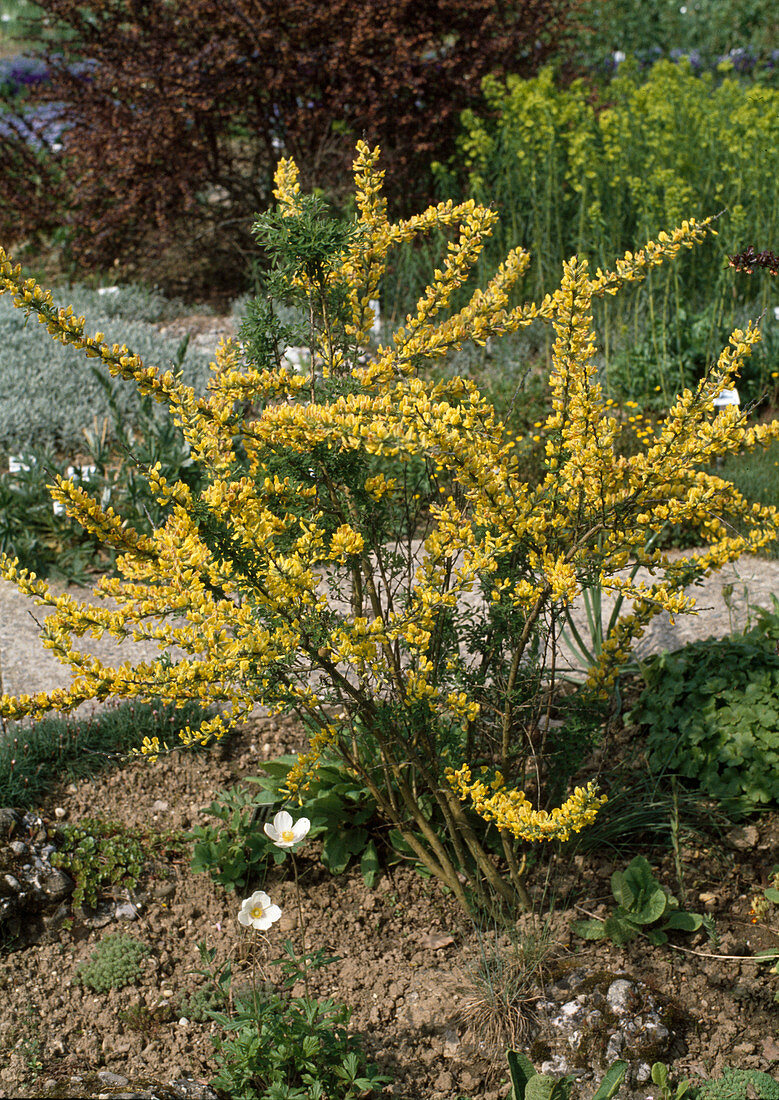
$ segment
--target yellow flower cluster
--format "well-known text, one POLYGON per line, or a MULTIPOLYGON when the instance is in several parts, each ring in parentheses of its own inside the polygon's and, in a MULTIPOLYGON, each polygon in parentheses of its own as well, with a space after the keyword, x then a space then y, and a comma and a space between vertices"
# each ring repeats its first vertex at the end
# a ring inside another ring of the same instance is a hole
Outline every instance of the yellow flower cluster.
POLYGON ((295 763, 288 773, 286 781, 281 793, 291 798, 295 797, 302 804, 302 796, 309 786, 324 751, 335 743, 339 734, 339 729, 337 723, 331 723, 322 727, 314 733, 310 740, 307 751, 299 754, 295 763))
MULTIPOLYGON (((746 504, 725 481, 700 470, 714 455, 762 445, 779 436, 779 424, 749 425, 743 413, 713 414, 713 397, 732 381, 758 336, 754 327, 738 333, 698 389, 685 392, 629 458, 619 444, 623 425, 597 383, 592 299, 618 290, 710 232, 709 222, 689 221, 592 276, 584 259, 565 263, 560 288, 538 303, 510 306, 510 294, 529 262, 521 248, 509 254, 487 285, 456 310, 451 303, 466 284, 497 215, 472 201, 440 204, 393 224, 382 196, 378 152, 360 142, 355 163, 357 226, 326 277, 345 291, 348 353, 317 331, 317 366, 326 380, 349 373, 348 384, 329 388, 284 366, 258 370, 229 341, 220 345, 204 395, 95 334, 0 254, 0 285, 21 309, 35 313, 51 333, 169 406, 208 482, 197 495, 183 482, 168 483, 157 466, 146 473, 168 516, 150 536, 140 535, 73 481, 58 478, 54 495, 85 528, 118 552, 119 575, 99 580, 92 605, 59 595, 4 556, 0 572, 51 612, 42 640, 75 675, 69 690, 0 700, 0 716, 16 718, 72 708, 87 699, 142 696, 225 704, 220 714, 181 739, 208 741, 261 703, 273 710, 295 708, 319 732, 289 784, 292 790, 334 738, 333 706, 353 714, 366 699, 412 715, 430 714, 430 730, 488 722, 490 711, 467 691, 467 640, 474 618, 499 611, 522 625, 511 659, 518 668, 534 629, 576 597, 589 577, 633 600, 604 645, 592 684, 604 690, 648 620, 664 609, 676 615, 690 606, 680 591, 699 575, 777 536, 776 509, 746 504), (539 484, 526 484, 503 425, 472 379, 429 379, 418 367, 470 341, 480 344, 538 321, 553 326, 552 412, 540 430, 547 472, 539 484), (386 343, 373 350, 368 339, 373 307, 392 247, 437 229, 452 236, 447 253, 414 310, 386 343), (76 649, 75 639, 104 634, 156 643, 158 660, 112 668, 76 649), (647 546, 666 522, 698 522, 710 545, 680 562, 647 546), (653 582, 626 588, 618 575, 633 560, 648 567, 653 582), (415 463, 427 470, 434 490, 419 502, 408 470, 415 463), (729 520, 742 519, 745 534, 734 538, 729 520), (405 517, 402 538, 392 527, 392 515, 405 517), (515 564, 498 577, 499 562, 515 564)), ((591 819, 600 801, 589 787, 547 817, 531 809, 521 795, 502 788, 488 796, 461 770, 458 788, 506 829, 526 837, 561 836, 591 819)), ((276 197, 289 217, 299 209, 300 187, 295 163, 283 160, 276 175, 276 197)), ((400 775, 412 735, 386 754, 387 774, 400 775)), ((159 747, 151 742, 140 751, 153 758, 159 747)), ((510 729, 510 699, 500 720, 510 729)))
MULTIPOLYGON (((474 810, 486 821, 494 823, 498 829, 507 831, 515 838, 530 842, 558 840, 565 841, 594 821, 600 808, 607 800, 606 796, 599 796, 593 783, 588 783, 585 788, 577 787, 572 795, 560 806, 551 811, 535 810, 523 791, 506 789, 499 773, 490 784, 483 779, 472 779, 470 767, 466 764, 455 770, 450 769, 447 776, 452 787, 462 800, 470 799, 474 810)), ((484 777, 487 770, 482 769, 484 777)))

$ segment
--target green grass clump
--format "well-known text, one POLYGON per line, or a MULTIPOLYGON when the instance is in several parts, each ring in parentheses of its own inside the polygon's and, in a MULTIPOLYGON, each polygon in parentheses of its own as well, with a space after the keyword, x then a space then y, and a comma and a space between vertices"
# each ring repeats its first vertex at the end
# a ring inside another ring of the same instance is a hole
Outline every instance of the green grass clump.
POLYGON ((125 702, 85 718, 51 717, 31 725, 9 723, 0 742, 0 805, 33 810, 47 792, 58 783, 95 774, 117 762, 130 748, 139 747, 145 736, 173 741, 179 730, 188 725, 195 727, 203 720, 206 711, 196 703, 188 703, 180 708, 162 704, 125 702))
POLYGON ((130 935, 115 932, 105 937, 92 954, 89 960, 78 968, 76 978, 80 983, 98 993, 105 993, 112 989, 119 989, 127 985, 137 983, 142 977, 142 962, 151 952, 151 948, 130 935))

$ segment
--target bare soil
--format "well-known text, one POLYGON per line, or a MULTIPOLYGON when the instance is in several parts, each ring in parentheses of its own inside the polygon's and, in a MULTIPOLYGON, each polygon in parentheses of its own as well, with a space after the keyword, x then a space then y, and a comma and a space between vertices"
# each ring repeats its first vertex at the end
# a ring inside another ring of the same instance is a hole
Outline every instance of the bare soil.
MULTIPOLYGON (((108 895, 96 913, 78 909, 43 942, 7 953, 0 960, 0 1096, 42 1096, 73 1077, 104 1069, 130 1077, 210 1079, 214 1073, 212 1022, 198 1023, 182 1018, 181 1000, 197 988, 198 940, 216 948, 218 961, 233 958, 236 983, 248 978, 247 936, 236 920, 241 899, 191 871, 186 853, 163 860, 150 860, 134 894, 116 889, 112 902, 132 898, 140 914, 133 922, 117 920, 108 895), (76 983, 76 970, 107 932, 128 931, 153 947, 142 983, 103 995, 94 994, 76 983)), ((478 930, 437 885, 409 868, 391 868, 368 890, 357 870, 332 878, 317 859, 317 843, 304 846, 299 861, 308 946, 339 956, 339 961, 312 976, 315 993, 345 1003, 372 1059, 394 1079, 382 1095, 418 1100, 503 1100, 506 1094, 502 1039, 493 1040, 497 1014, 483 1011, 476 1026, 467 1004, 480 998, 473 976, 482 954, 493 955, 501 938, 488 929, 478 930)), ((570 934, 570 921, 586 912, 605 915, 611 872, 627 860, 598 852, 550 867, 555 903, 549 925, 555 946, 525 1012, 526 1032, 517 1038, 539 1063, 572 1049, 550 1026, 550 990, 573 969, 591 980, 584 990, 620 977, 638 981, 661 1007, 671 1035, 662 1060, 675 1060, 677 1072, 712 1075, 726 1065, 770 1071, 779 1069, 775 991, 779 981, 752 958, 757 951, 779 945, 779 932, 750 922, 750 899, 779 860, 779 815, 773 811, 717 840, 698 839, 681 848, 689 907, 712 913, 721 937, 715 948, 699 934, 678 939, 677 948, 654 948, 639 940, 619 948, 609 943, 588 944, 570 934)), ((132 826, 149 825, 159 830, 186 829, 208 820, 202 812, 218 792, 257 772, 264 759, 300 748, 300 734, 292 723, 262 717, 244 726, 214 752, 182 755, 155 765, 139 762, 54 792, 41 809, 46 819, 70 821, 97 815, 132 826)), ((293 884, 284 873, 284 864, 263 885, 283 910, 283 919, 268 932, 268 954, 276 958, 286 937, 301 946, 293 884)), ((674 863, 667 849, 646 851, 663 883, 675 887, 674 863)), ((549 913, 549 893, 540 897, 550 868, 539 866, 529 879, 534 895, 549 913)), ((652 1086, 634 1090, 630 1096, 652 1096, 652 1086)), ((590 1055, 590 1062, 606 1061, 604 1050, 590 1055)))

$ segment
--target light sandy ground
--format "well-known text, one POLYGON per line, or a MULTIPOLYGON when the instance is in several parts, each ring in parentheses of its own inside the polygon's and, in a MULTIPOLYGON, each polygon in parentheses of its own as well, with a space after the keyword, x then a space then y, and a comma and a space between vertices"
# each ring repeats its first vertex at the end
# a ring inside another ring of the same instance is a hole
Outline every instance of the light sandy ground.
MULTIPOLYGON (((698 614, 677 616, 673 625, 666 613, 655 619, 639 646, 639 653, 646 654, 664 649, 673 649, 698 638, 723 634, 746 627, 757 606, 771 607, 771 595, 779 595, 779 562, 744 556, 737 562, 712 575, 702 584, 692 589, 699 610, 698 614), (722 591, 732 585, 729 610, 722 591)), ((40 643, 38 623, 43 619, 46 609, 37 607, 6 581, 0 581, 0 667, 4 692, 12 695, 49 690, 56 686, 66 686, 70 681, 69 671, 40 643)), ((97 641, 86 639, 83 648, 112 664, 153 658, 159 654, 153 644, 125 643, 120 647, 108 636, 97 641)), ((79 600, 88 598, 89 590, 60 586, 57 591, 67 591, 79 600)), ((585 618, 580 607, 575 616, 581 622, 585 618)))

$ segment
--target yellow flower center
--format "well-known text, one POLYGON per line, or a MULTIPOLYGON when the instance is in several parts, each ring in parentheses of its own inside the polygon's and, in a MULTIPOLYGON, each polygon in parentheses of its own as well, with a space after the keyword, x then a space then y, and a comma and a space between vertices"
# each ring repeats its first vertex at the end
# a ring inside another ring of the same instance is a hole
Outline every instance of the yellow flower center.
POLYGON ((282 840, 286 842, 291 842, 295 839, 294 835, 294 831, 292 829, 282 830, 282 840))
POLYGON ((262 906, 256 905, 251 911, 251 915, 252 919, 261 919, 264 914, 264 910, 262 906))

